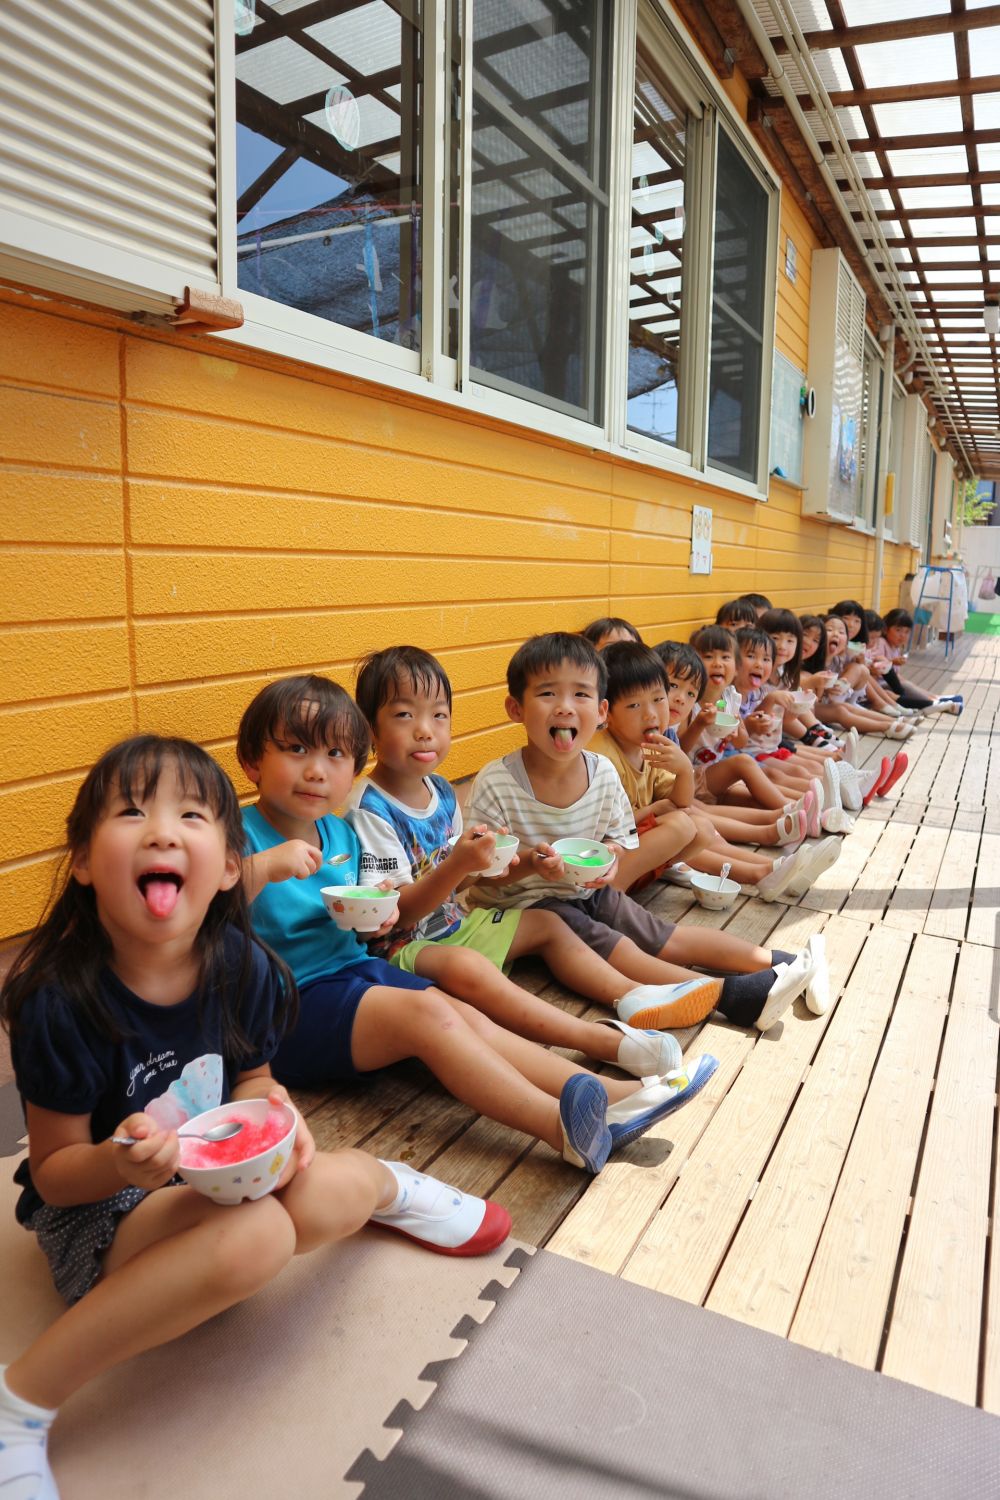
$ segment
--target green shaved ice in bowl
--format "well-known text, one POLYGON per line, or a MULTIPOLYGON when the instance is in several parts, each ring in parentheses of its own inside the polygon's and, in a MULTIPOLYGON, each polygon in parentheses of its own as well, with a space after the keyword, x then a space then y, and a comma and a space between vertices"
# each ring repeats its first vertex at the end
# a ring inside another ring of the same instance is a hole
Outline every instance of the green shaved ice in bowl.
POLYGON ((608 859, 599 855, 587 857, 578 855, 568 854, 563 856, 565 863, 581 867, 595 867, 600 868, 605 866, 609 861, 608 859))

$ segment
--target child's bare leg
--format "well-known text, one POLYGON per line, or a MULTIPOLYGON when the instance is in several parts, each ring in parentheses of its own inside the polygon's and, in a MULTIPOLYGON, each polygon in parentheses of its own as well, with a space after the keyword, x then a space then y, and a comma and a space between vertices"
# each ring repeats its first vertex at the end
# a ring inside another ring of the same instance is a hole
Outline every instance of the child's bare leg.
MULTIPOLYGON (((541 1045, 575 1049, 601 1061, 612 1062, 616 1059, 622 1035, 597 1023, 585 1021, 529 993, 494 967, 488 958, 475 951, 429 943, 414 960, 414 972, 437 983, 448 994, 461 999, 505 1029, 541 1045)), ((511 960, 528 953, 538 953, 560 981, 583 995, 611 1006, 627 990, 627 983, 551 912, 524 912, 521 917, 517 936, 508 953, 511 960), (548 953, 560 951, 554 938, 547 944, 543 936, 532 944, 533 917, 544 927, 562 928, 571 952, 569 962, 560 966, 573 977, 558 972, 548 953), (589 973, 596 970, 596 986, 589 973), (590 995, 594 987, 602 993, 590 995)))
MULTIPOLYGON (((435 988, 417 991, 375 986, 367 990, 358 1009, 352 1034, 352 1059, 359 1072, 374 1071, 411 1056, 423 1061, 449 1092, 479 1113, 544 1140, 560 1152, 563 1146, 557 1098, 569 1077, 582 1071, 555 1054, 517 1037, 435 988)), ((627 1085, 624 1093, 634 1092, 635 1085, 627 1085)))
POLYGON ((699 965, 714 970, 721 970, 737 973, 753 973, 772 967, 772 951, 750 943, 724 930, 707 929, 695 926, 678 925, 659 955, 661 959, 687 966, 699 965))
POLYGON ((754 885, 773 869, 772 861, 763 857, 757 857, 744 850, 737 850, 723 843, 722 852, 714 846, 710 849, 703 850, 695 856, 693 866, 707 874, 720 875, 724 865, 729 864, 729 878, 748 885, 754 885))
POLYGON ((53 1324, 7 1371, 8 1386, 19 1396, 40 1406, 55 1407, 101 1372, 141 1352, 170 1341, 253 1294, 280 1272, 292 1255, 350 1235, 365 1223, 375 1208, 390 1202, 398 1187, 391 1173, 375 1158, 357 1150, 318 1157, 279 1194, 223 1209, 189 1188, 170 1188, 151 1193, 123 1220, 104 1261, 104 1274, 92 1291, 53 1324))
POLYGON ((641 835, 638 849, 624 850, 619 857, 618 868, 612 883, 617 889, 625 891, 644 875, 679 857, 680 851, 692 842, 697 834, 694 824, 686 813, 678 810, 666 814, 657 821, 657 826, 641 835))
POLYGON ((8 1385, 21 1398, 42 1406, 55 1407, 101 1372, 143 1351, 172 1340, 260 1289, 282 1269, 296 1249, 293 1224, 278 1200, 272 1197, 223 1209, 189 1189, 171 1188, 151 1194, 124 1220, 106 1259, 107 1274, 89 1293, 55 1322, 7 1371, 8 1385))
POLYGON ((778 812, 782 811, 788 799, 768 780, 760 766, 751 756, 741 754, 718 762, 706 769, 705 783, 711 793, 727 801, 737 783, 742 782, 750 796, 760 805, 778 812))
POLYGON ((842 704, 828 706, 824 704, 822 710, 824 721, 858 729, 860 733, 885 734, 894 721, 889 717, 861 708, 856 705, 847 706, 842 704))
POLYGON ((780 762, 772 759, 763 763, 764 773, 780 792, 783 788, 787 796, 797 797, 809 789, 812 777, 808 770, 797 771, 790 768, 787 762, 780 762))

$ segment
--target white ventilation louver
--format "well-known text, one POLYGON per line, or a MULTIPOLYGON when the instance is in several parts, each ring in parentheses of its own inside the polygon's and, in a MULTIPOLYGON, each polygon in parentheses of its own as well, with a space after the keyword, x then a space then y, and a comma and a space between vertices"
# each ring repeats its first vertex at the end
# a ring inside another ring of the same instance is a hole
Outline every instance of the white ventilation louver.
POLYGON ((0 7, 0 273, 4 278, 125 310, 172 311, 187 287, 216 296, 219 292, 215 114, 216 58, 213 0, 2 0, 0 7))

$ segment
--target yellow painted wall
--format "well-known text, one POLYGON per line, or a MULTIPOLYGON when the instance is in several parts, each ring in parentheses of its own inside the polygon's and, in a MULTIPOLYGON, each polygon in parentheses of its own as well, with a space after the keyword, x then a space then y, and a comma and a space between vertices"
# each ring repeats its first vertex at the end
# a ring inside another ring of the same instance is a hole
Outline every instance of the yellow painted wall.
MULTIPOLYGON (((0 938, 33 925, 49 889, 69 805, 83 773, 104 746, 135 730, 174 732, 202 740, 234 774, 233 735, 244 704, 270 676, 315 669, 348 681, 355 658, 371 648, 411 641, 439 653, 456 687, 455 746, 446 771, 461 776, 517 741, 502 711, 505 664, 516 645, 535 630, 578 628, 599 614, 624 614, 652 641, 686 633, 735 593, 756 588, 799 610, 870 591, 872 545, 868 539, 800 518, 798 491, 776 483, 767 507, 631 464, 251 352, 137 329, 127 322, 0 290, 0 552, 0 938), (708 579, 689 575, 690 506, 712 505, 716 572, 708 579)), ((803 364, 809 232, 799 221, 799 287, 781 286, 778 346, 803 364)), ((886 547, 886 596, 893 599, 910 551, 886 547)))

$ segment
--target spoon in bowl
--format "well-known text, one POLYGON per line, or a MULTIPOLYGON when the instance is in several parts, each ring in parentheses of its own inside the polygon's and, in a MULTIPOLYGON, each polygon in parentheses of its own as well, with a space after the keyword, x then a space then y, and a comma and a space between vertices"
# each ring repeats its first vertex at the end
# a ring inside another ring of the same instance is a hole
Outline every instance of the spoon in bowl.
MULTIPOLYGON (((203 1132, 179 1131, 178 1135, 179 1139, 200 1139, 208 1143, 218 1143, 232 1138, 243 1129, 243 1123, 238 1121, 226 1121, 203 1132)), ((123 1146, 133 1146, 139 1142, 140 1138, 113 1136, 113 1143, 123 1146)))

